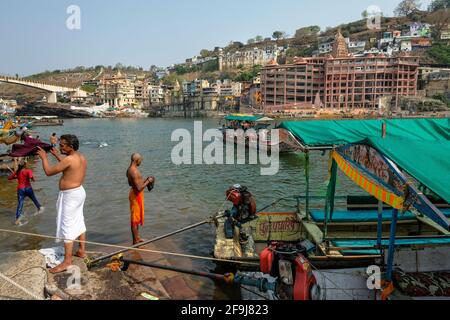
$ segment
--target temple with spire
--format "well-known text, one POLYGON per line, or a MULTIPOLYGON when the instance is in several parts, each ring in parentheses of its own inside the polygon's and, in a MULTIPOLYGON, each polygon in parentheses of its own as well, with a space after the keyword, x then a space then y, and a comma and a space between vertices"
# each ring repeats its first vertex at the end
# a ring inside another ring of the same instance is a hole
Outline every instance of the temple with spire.
POLYGON ((349 53, 345 39, 339 30, 335 37, 335 39, 332 48, 332 57, 335 58, 344 58, 349 56, 349 53))
POLYGON ((378 109, 382 96, 393 96, 397 105, 400 96, 417 96, 417 83, 419 62, 417 57, 406 55, 400 55, 396 57, 376 56, 355 57, 350 54, 344 38, 340 31, 336 35, 331 54, 325 57, 307 57, 295 58, 292 64, 279 65, 275 63, 270 63, 263 68, 261 74, 261 88, 265 111, 276 111, 291 110, 295 108, 325 108, 350 110, 355 109, 378 109))

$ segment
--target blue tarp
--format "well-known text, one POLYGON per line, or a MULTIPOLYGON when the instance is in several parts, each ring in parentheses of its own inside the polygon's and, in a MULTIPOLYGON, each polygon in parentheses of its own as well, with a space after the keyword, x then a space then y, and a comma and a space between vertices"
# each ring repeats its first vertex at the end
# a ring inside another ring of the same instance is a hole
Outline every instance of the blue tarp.
MULTIPOLYGON (((333 211, 333 217, 330 222, 340 223, 351 222, 378 222, 378 214, 377 210, 353 210, 351 211, 333 211)), ((310 210, 311 218, 316 222, 323 222, 324 220, 325 214, 324 210, 310 210)), ((398 219, 399 221, 406 220, 410 220, 415 219, 416 216, 412 213, 408 211, 403 214, 399 214, 398 219)), ((392 210, 383 210, 383 221, 392 221, 392 210)), ((442 209, 440 210, 445 216, 450 218, 450 209, 442 209)))
MULTIPOLYGON (((403 246, 424 245, 445 245, 450 244, 450 237, 446 238, 420 238, 398 239, 395 240, 395 247, 403 246)), ((375 247, 377 244, 377 240, 353 240, 336 240, 332 241, 334 246, 339 247, 375 247)), ((369 249, 365 250, 361 249, 355 250, 346 250, 342 251, 342 254, 347 255, 366 255, 379 254, 379 250, 375 249, 369 249)), ((383 238, 382 242, 382 246, 387 247, 389 246, 389 240, 383 238)))

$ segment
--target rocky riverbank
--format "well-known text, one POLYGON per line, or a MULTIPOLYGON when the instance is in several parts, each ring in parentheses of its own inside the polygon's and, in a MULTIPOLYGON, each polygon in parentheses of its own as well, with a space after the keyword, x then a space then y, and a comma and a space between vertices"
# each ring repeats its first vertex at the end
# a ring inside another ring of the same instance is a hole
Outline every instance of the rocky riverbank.
POLYGON ((153 273, 151 269, 135 267, 126 272, 114 271, 107 267, 96 269, 88 270, 82 259, 74 258, 74 265, 79 267, 80 273, 80 287, 70 287, 74 274, 68 272, 54 275, 48 272, 45 261, 44 256, 35 250, 0 254, 0 272, 32 293, 34 297, 20 289, 16 286, 0 278, 0 299, 7 300, 28 300, 36 298, 58 300, 145 300, 146 298, 140 294, 144 292, 158 299, 165 300, 170 299, 169 295, 153 273))
POLYGON ((85 111, 77 110, 71 110, 69 105, 56 104, 38 103, 30 103, 16 109, 16 116, 56 116, 59 118, 64 118, 68 119, 73 118, 90 118, 93 116, 85 111))

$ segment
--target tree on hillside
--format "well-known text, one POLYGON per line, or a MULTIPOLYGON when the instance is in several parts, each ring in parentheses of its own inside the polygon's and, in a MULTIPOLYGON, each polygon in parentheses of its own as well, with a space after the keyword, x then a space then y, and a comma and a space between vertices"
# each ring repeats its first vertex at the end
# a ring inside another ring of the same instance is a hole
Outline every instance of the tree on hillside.
POLYGON ((263 41, 263 37, 261 35, 257 35, 255 38, 255 41, 258 42, 262 42, 263 41))
POLYGON ((442 45, 433 46, 433 47, 427 51, 428 56, 429 56, 438 64, 450 64, 450 47, 448 46, 442 45))
POLYGON ((254 44, 256 42, 254 38, 252 38, 248 40, 247 43, 247 44, 251 45, 249 44, 254 44))
POLYGON ((272 36, 273 39, 277 40, 282 39, 286 37, 286 33, 282 31, 275 31, 272 36))
POLYGON ((203 58, 211 56, 211 52, 209 50, 205 49, 201 50, 200 53, 201 57, 203 57, 203 58))
POLYGON ((450 0, 435 0, 429 5, 428 9, 430 12, 434 12, 438 10, 445 9, 450 9, 450 0))
POLYGON ((301 44, 312 43, 317 42, 318 35, 320 31, 320 27, 318 26, 309 26, 307 27, 301 28, 297 30, 296 31, 294 38, 295 38, 294 42, 297 44, 301 44))
POLYGON ((363 19, 367 19, 369 15, 368 11, 366 10, 364 10, 361 14, 361 15, 363 19))
POLYGON ((450 24, 450 10, 442 9, 431 13, 428 17, 428 22, 433 25, 432 26, 432 34, 434 39, 436 40, 440 40, 442 32, 443 31, 447 29, 447 28, 450 24))
POLYGON ((231 41, 227 47, 224 48, 227 50, 232 50, 241 48, 245 45, 244 44, 238 41, 231 41))
POLYGON ((420 10, 421 4, 419 0, 402 0, 394 11, 397 17, 398 16, 409 16, 414 13, 415 13, 420 10))

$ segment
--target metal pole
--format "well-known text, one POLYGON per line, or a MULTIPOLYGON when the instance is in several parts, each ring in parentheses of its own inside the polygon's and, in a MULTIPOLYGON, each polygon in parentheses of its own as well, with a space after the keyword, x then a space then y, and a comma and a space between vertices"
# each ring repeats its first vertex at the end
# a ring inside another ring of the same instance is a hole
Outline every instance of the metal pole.
MULTIPOLYGON (((384 204, 383 203, 380 199, 378 202, 378 215, 377 234, 377 244, 380 249, 380 253, 381 253, 382 235, 382 227, 383 229, 382 222, 382 217, 384 204)), ((382 133, 381 135, 383 139, 386 137, 387 131, 387 126, 386 122, 383 122, 382 125, 382 133)))
POLYGON ((393 212, 391 226, 390 233, 389 248, 387 266, 387 281, 392 281, 393 264, 394 256, 395 245, 396 235, 396 227, 398 216, 398 209, 394 209, 393 212))
POLYGON ((163 265, 152 263, 127 259, 121 259, 124 263, 124 271, 127 269, 129 264, 134 264, 148 267, 166 270, 177 272, 194 275, 205 277, 215 280, 225 280, 225 276, 221 274, 216 274, 207 272, 197 271, 182 268, 171 266, 163 265))
POLYGON ((382 217, 383 209, 383 203, 384 202, 380 201, 378 203, 378 214, 377 233, 377 244, 381 252, 382 236, 382 231, 383 227, 382 223, 383 223, 382 217))
POLYGON ((124 249, 102 256, 97 258, 89 262, 91 266, 96 263, 107 259, 112 257, 118 254, 120 254, 133 249, 133 248, 137 248, 163 239, 176 234, 192 229, 199 226, 210 222, 210 219, 199 222, 193 225, 188 226, 182 229, 166 234, 152 239, 141 243, 136 244, 130 247, 130 249, 124 249))
POLYGON ((310 151, 306 150, 305 155, 305 170, 306 188, 306 195, 305 208, 307 217, 309 217, 309 198, 310 194, 309 177, 309 152, 310 151))
POLYGON ((335 196, 336 185, 337 177, 337 165, 336 161, 332 158, 332 164, 330 170, 330 177, 329 184, 327 190, 326 201, 325 205, 324 234, 324 239, 326 239, 328 234, 328 222, 332 217, 334 212, 335 196))

